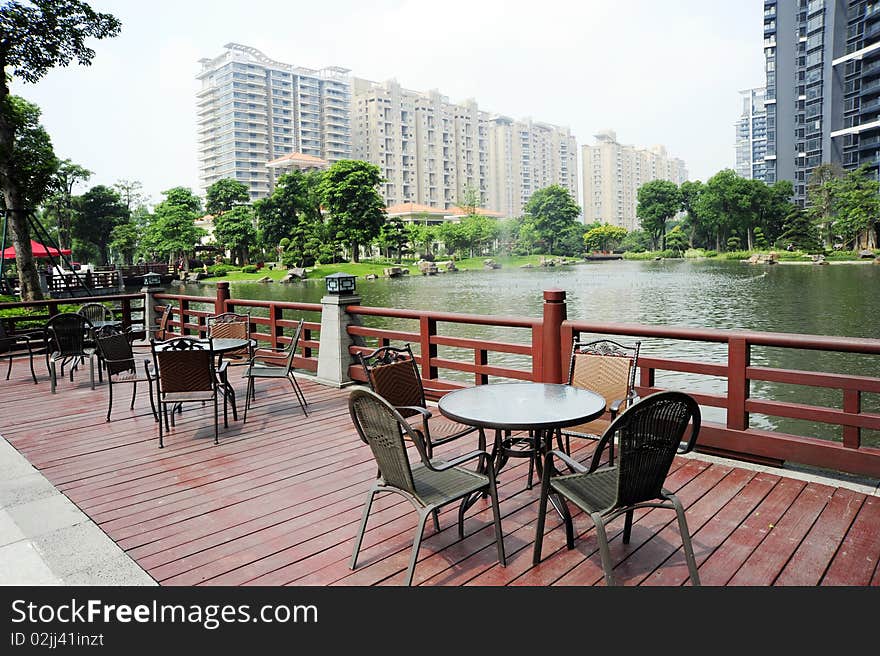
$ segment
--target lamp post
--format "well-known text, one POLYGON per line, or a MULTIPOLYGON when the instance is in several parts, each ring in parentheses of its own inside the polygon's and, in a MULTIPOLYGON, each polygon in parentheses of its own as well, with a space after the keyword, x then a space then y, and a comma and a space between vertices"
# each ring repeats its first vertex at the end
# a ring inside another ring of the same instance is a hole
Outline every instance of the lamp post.
POLYGON ((349 368, 353 361, 349 349, 353 342, 352 338, 348 333, 348 325, 359 325, 358 316, 349 314, 347 310, 351 306, 360 304, 361 299, 356 294, 356 278, 352 275, 339 272, 325 277, 325 281, 327 294, 321 299, 322 306, 321 319, 321 347, 318 352, 317 380, 325 384, 341 387, 351 383, 349 368))

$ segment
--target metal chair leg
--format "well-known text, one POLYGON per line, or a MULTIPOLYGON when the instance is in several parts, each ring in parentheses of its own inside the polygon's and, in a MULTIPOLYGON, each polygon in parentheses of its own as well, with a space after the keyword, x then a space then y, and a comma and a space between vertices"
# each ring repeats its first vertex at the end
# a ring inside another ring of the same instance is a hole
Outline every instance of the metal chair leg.
POLYGON ((625 520, 623 534, 623 544, 629 544, 630 540, 634 511, 631 509, 626 512, 625 516, 625 520))
POLYGON ((106 420, 108 422, 110 421, 111 411, 112 411, 113 395, 113 391, 112 378, 108 378, 109 399, 108 404, 108 410, 106 420))
POLYGON ((493 518, 496 537, 496 544, 499 564, 503 567, 506 567, 506 559, 503 541, 503 534, 501 524, 501 516, 497 490, 497 484, 495 479, 494 472, 490 466, 488 471, 489 481, 489 491, 493 513, 493 518))
POLYGON ((377 491, 375 487, 374 487, 368 492, 362 515, 362 519, 360 525, 355 541, 354 549, 350 565, 350 569, 355 570, 358 556, 368 519, 373 499, 377 491))
POLYGON ((407 572, 406 582, 406 586, 411 586, 415 567, 417 561, 427 516, 432 512, 426 509, 419 512, 419 520, 414 539, 410 561, 407 572))
POLYGON ((551 469, 549 461, 545 461, 544 471, 542 477, 541 489, 540 494, 535 538, 533 556, 533 565, 540 563, 545 526, 546 514, 550 488, 550 471, 551 469))
POLYGON ((679 500, 675 495, 670 494, 666 496, 672 503, 675 509, 677 515, 679 528, 686 560, 691 580, 692 586, 701 586, 690 535, 683 507, 679 500))
POLYGON ((614 586, 613 570, 609 546, 603 518, 600 513, 591 513, 590 515, 595 525, 596 529, 599 548, 606 584, 608 586, 614 586))

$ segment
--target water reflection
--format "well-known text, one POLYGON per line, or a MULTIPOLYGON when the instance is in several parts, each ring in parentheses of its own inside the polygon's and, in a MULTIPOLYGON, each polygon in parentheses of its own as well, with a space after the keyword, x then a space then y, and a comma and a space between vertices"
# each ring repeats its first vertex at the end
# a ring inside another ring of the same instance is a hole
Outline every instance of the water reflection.
MULTIPOLYGON (((578 320, 863 337, 880 336, 880 313, 867 299, 880 281, 880 266, 862 264, 753 266, 737 262, 664 260, 642 262, 614 261, 544 269, 510 269, 357 281, 363 305, 480 314, 541 317, 543 289, 558 288, 567 290, 568 318, 578 320)), ((868 375, 877 375, 878 357, 756 347, 752 351, 753 365, 868 375)), ((325 292, 322 279, 290 284, 232 283, 233 297, 318 303, 325 292)), ((642 354, 710 362, 726 362, 725 345, 661 339, 643 339, 642 354)), ((841 407, 840 392, 756 381, 751 384, 753 397, 841 407)), ((529 330, 443 323, 439 330, 449 335, 523 343, 530 343, 529 330)), ((785 419, 752 415, 752 426, 838 440, 841 429, 785 419)), ((657 385, 677 389, 695 389, 711 393, 726 393, 725 381, 713 377, 658 371, 657 385)), ((366 325, 418 332, 417 321, 364 317, 366 325)), ((530 358, 509 354, 490 354, 490 363, 529 370, 530 358)), ((440 347, 440 356, 471 361, 472 351, 440 347)), ((181 293, 213 296, 212 285, 182 285, 181 293)), ((879 395, 864 395, 863 410, 880 413, 879 395)), ((704 408, 707 420, 724 421, 724 412, 716 408, 704 408)), ((443 370, 443 377, 471 382, 474 376, 443 370)), ((863 431, 864 442, 880 446, 878 435, 863 431)))

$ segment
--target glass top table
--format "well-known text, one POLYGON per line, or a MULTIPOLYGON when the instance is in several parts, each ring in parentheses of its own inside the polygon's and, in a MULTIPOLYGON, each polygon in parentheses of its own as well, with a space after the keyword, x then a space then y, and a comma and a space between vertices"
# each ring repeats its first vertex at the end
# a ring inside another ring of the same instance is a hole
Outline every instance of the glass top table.
POLYGON ((492 455, 495 471, 499 472, 510 458, 530 458, 528 488, 532 488, 532 470, 536 470, 540 477, 543 468, 541 458, 552 446, 552 438, 557 429, 586 423, 600 417, 606 410, 606 400, 596 393, 563 384, 528 383, 505 383, 476 386, 453 391, 442 397, 438 404, 440 412, 448 418, 466 425, 496 430, 492 455), (510 436, 511 431, 530 431, 528 436, 510 436))

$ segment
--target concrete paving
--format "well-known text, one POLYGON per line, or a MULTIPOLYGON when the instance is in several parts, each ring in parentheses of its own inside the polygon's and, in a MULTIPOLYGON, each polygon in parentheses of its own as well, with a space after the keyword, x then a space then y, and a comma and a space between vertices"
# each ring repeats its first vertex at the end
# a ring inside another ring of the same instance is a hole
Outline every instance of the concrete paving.
POLYGON ((0 436, 0 585, 43 586, 64 585, 87 586, 95 585, 142 586, 156 586, 157 582, 142 569, 86 515, 53 485, 4 439, 0 436))

